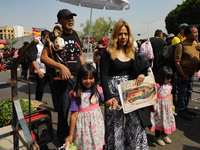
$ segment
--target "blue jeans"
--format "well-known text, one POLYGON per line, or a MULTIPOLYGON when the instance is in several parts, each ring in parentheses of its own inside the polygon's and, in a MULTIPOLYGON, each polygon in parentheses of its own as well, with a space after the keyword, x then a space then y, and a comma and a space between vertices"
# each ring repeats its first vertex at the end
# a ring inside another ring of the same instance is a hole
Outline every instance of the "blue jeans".
POLYGON ((194 77, 189 75, 186 75, 188 79, 188 84, 183 83, 180 73, 177 70, 175 73, 175 77, 174 81, 175 80, 173 84, 173 96, 174 102, 177 106, 179 110, 183 110, 184 109, 188 106, 189 100, 190 100, 193 87, 193 85, 194 77))
POLYGON ((60 81, 56 81, 54 82, 55 86, 55 97, 58 102, 58 120, 57 133, 57 137, 58 137, 60 141, 64 142, 65 138, 69 135, 68 115, 69 108, 70 102, 69 93, 74 87, 76 82, 76 78, 73 78, 73 79, 65 81, 61 80, 60 81))

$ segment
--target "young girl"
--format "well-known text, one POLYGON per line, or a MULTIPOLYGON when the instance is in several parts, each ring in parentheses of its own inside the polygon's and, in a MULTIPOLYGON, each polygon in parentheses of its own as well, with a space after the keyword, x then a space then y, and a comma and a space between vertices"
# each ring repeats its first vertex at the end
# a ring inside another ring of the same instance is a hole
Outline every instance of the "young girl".
POLYGON ((96 70, 93 65, 89 64, 84 64, 86 65, 81 66, 78 72, 77 77, 77 82, 75 87, 74 90, 69 93, 70 99, 71 97, 71 102, 69 110, 71 111, 71 115, 70 130, 69 136, 65 139, 66 143, 68 142, 72 143, 72 140, 74 143, 78 150, 87 150, 85 149, 94 150, 103 150, 104 140, 104 123, 103 118, 100 107, 99 106, 99 100, 104 101, 104 96, 102 90, 102 89, 98 84, 98 79, 96 70))
POLYGON ((154 141, 158 143, 159 145, 164 146, 166 142, 167 143, 169 144, 173 141, 168 137, 168 134, 171 134, 171 132, 176 130, 175 120, 172 112, 171 93, 172 87, 170 83, 171 80, 173 76, 173 72, 171 68, 167 66, 163 66, 159 71, 156 77, 157 95, 158 102, 157 107, 155 112, 151 112, 151 117, 152 127, 150 131, 155 131, 155 136, 154 141))

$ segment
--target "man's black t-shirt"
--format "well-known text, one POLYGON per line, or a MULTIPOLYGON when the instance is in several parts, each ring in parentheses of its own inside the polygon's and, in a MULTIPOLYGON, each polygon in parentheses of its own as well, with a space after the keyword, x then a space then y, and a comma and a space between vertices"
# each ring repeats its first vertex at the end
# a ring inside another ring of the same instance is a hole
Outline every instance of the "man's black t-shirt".
POLYGON ((80 40, 76 32, 73 30, 72 34, 68 34, 64 32, 63 33, 61 37, 64 39, 65 45, 66 58, 68 65, 69 70, 70 70, 72 75, 75 76, 76 76, 77 72, 81 65, 80 58, 80 54, 82 47, 80 40))
MULTIPOLYGON (((73 30, 72 34, 68 34, 64 32, 63 33, 61 37, 64 39, 65 49, 64 47, 66 59, 68 67, 70 71, 73 76, 76 76, 77 72, 81 65, 80 56, 79 58, 82 47, 82 45, 78 36, 76 32, 76 31, 73 30)), ((49 47, 47 43, 46 42, 45 46, 49 47)), ((52 49, 54 55, 54 51, 52 47, 52 49)))
POLYGON ((158 68, 159 64, 159 56, 163 49, 163 48, 166 44, 164 40, 162 39, 157 38, 153 37, 149 39, 151 40, 150 41, 153 49, 154 57, 153 68, 153 72, 155 76, 158 70, 155 69, 158 68))

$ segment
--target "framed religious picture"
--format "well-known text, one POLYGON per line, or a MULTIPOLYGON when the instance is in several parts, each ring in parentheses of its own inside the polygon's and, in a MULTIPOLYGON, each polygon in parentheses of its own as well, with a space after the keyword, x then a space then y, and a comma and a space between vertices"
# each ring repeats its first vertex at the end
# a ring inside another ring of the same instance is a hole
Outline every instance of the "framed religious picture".
POLYGON ((135 84, 136 80, 131 80, 122 82, 118 85, 118 89, 123 110, 125 114, 136 110, 140 108, 146 107, 148 106, 155 105, 157 102, 157 90, 155 84, 155 80, 153 76, 146 76, 144 80, 142 85, 138 86, 135 84))

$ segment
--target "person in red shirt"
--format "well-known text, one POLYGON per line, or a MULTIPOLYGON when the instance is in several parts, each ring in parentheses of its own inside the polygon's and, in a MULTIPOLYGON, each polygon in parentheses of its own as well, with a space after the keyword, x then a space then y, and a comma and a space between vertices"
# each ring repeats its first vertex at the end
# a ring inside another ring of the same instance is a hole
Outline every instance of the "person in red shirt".
POLYGON ((105 37, 101 40, 103 41, 102 46, 101 52, 102 51, 106 48, 108 43, 106 42, 108 41, 106 37, 105 37))
POLYGON ((2 64, 0 64, 0 72, 2 72, 6 71, 6 67, 2 64))

